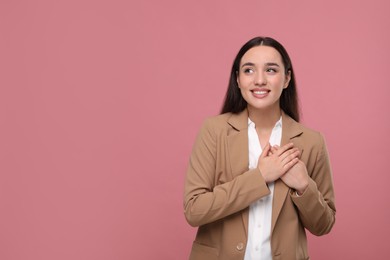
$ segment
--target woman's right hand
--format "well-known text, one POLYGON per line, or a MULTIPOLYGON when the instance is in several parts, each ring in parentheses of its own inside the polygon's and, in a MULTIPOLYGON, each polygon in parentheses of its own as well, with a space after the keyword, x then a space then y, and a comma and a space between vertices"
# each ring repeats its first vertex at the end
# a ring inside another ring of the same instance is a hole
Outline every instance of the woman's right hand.
POLYGON ((276 180, 286 173, 292 167, 299 161, 299 152, 298 148, 295 148, 293 143, 289 143, 277 149, 273 149, 273 152, 271 152, 272 146, 268 143, 264 148, 262 153, 259 158, 258 163, 258 167, 267 184, 276 180))

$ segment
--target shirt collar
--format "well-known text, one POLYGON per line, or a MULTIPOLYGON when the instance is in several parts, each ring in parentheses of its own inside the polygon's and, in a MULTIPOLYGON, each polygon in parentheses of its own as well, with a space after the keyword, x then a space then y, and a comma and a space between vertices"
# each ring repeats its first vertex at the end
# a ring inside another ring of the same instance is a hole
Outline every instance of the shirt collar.
MULTIPOLYGON (((282 115, 280 118, 275 124, 274 128, 281 127, 282 127, 282 115)), ((248 117, 248 127, 255 127, 255 123, 248 117)))

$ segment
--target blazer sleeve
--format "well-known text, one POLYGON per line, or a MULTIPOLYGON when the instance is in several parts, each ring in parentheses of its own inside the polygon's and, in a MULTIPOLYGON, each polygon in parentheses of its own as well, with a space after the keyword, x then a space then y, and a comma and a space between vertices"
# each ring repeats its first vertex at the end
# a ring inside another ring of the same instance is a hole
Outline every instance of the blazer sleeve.
POLYGON ((300 218, 305 228, 309 230, 313 234, 318 236, 326 234, 330 232, 335 222, 335 214, 336 212, 334 191, 331 168, 328 154, 324 139, 322 135, 318 133, 319 137, 318 147, 317 152, 311 156, 316 156, 314 165, 312 169, 308 169, 310 178, 309 185, 308 187, 302 196, 298 196, 294 193, 292 193, 292 199, 298 210, 300 218))
POLYGON ((224 143, 224 134, 220 126, 216 125, 213 121, 209 119, 204 123, 196 140, 194 145, 186 175, 184 191, 184 213, 188 223, 192 226, 199 226, 213 222, 244 209, 254 201, 269 194, 270 192, 259 170, 255 169, 249 170, 238 175, 234 178, 222 183, 219 182, 218 176, 227 176, 226 167, 227 162, 221 158, 222 150, 227 149, 224 143), (216 165, 223 165, 219 167, 216 165))

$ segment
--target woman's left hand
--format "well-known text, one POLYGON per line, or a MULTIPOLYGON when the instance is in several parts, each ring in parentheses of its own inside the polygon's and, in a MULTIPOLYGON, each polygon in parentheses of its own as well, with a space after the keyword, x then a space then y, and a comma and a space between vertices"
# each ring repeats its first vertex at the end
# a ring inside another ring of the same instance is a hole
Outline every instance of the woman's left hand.
MULTIPOLYGON (((309 184, 309 178, 306 166, 304 162, 300 160, 296 163, 296 164, 283 175, 280 178, 286 185, 295 190, 298 194, 298 195, 302 195, 308 186, 309 184)), ((272 153, 276 152, 278 148, 281 148, 278 146, 273 146, 270 151, 270 153, 272 153)))
POLYGON ((298 195, 302 195, 308 186, 309 184, 309 177, 307 171, 306 166, 303 161, 299 160, 293 167, 282 176, 281 175, 281 180, 288 186, 291 188, 295 189, 298 194, 298 195))

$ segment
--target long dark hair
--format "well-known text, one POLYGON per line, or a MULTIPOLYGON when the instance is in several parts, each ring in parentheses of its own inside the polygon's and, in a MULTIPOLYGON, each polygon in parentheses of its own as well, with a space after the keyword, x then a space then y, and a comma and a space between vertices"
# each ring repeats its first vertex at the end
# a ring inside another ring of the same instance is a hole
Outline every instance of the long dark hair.
POLYGON ((290 58, 286 50, 279 42, 272 38, 268 37, 257 37, 250 40, 245 44, 242 47, 239 51, 233 63, 230 76, 228 88, 225 96, 225 100, 221 110, 221 114, 226 112, 238 113, 242 111, 247 107, 247 103, 242 96, 237 81, 237 77, 241 60, 244 54, 250 49, 256 46, 267 46, 272 47, 280 53, 286 74, 290 72, 291 78, 288 87, 283 90, 280 99, 280 107, 284 112, 298 122, 300 117, 299 113, 298 96, 296 88, 295 76, 290 58))

